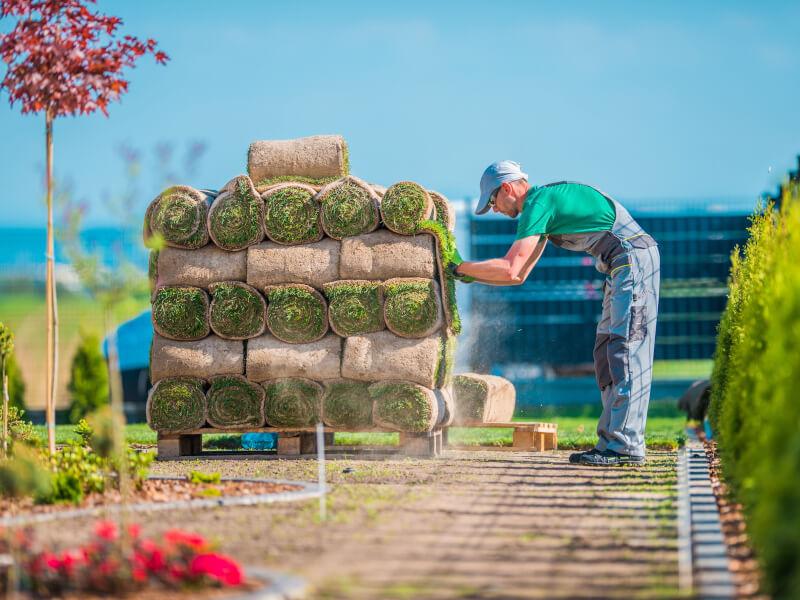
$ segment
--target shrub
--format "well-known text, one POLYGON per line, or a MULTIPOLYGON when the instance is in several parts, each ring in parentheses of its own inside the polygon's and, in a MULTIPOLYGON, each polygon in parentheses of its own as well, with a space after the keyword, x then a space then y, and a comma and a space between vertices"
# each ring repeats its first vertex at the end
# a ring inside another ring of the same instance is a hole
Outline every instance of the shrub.
POLYGON ((13 458, 0 460, 0 494, 7 497, 15 498, 48 496, 51 492, 52 484, 50 475, 42 463, 36 450, 26 446, 18 446, 15 450, 13 458))
POLYGON ((9 405, 21 411, 25 409, 25 385, 21 370, 17 362, 16 355, 12 352, 6 359, 5 368, 8 381, 9 405))
POLYGON ((72 361, 68 390, 71 398, 69 413, 70 422, 75 423, 88 414, 108 403, 109 393, 109 384, 107 364, 101 351, 99 338, 93 334, 81 332, 80 342, 72 361))

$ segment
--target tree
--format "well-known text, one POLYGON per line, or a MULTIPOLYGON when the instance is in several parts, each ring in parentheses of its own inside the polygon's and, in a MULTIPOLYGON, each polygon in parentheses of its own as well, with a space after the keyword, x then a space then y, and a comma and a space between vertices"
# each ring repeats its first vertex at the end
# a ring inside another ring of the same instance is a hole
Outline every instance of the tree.
POLYGON ((2 389, 2 454, 4 458, 7 454, 8 448, 8 418, 9 404, 8 381, 6 370, 6 361, 13 351, 13 334, 4 324, 0 322, 0 386, 2 389))
POLYGON ((0 35, 0 56, 7 66, 7 71, 0 85, 9 95, 10 104, 21 103, 23 113, 45 113, 47 231, 46 270, 47 349, 46 401, 49 451, 55 452, 55 401, 57 365, 58 318, 54 270, 53 210, 53 121, 60 116, 90 114, 98 110, 108 117, 108 103, 118 100, 128 89, 128 81, 122 77, 124 69, 133 67, 138 59, 147 54, 153 55, 157 63, 165 64, 169 57, 157 48, 157 42, 151 38, 144 41, 128 34, 116 40, 117 31, 123 21, 119 18, 94 12, 87 7, 96 0, 0 0, 0 17, 17 19, 14 28, 8 33, 0 35))
POLYGON ((100 348, 100 340, 95 334, 81 332, 81 340, 72 360, 70 378, 68 388, 71 398, 69 417, 71 423, 77 423, 82 418, 108 403, 109 389, 109 375, 106 362, 100 348))

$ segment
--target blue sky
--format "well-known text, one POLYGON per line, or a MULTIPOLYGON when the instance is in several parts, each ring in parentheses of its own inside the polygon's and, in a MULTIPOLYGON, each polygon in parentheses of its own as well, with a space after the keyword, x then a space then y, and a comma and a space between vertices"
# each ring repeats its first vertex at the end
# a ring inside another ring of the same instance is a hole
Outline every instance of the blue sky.
MULTIPOLYGON (((319 133, 341 133, 349 140, 353 173, 384 185, 410 178, 456 198, 475 194, 482 169, 493 160, 510 157, 521 162, 535 184, 567 178, 594 184, 625 202, 679 198, 749 199, 776 185, 800 151, 800 35, 800 2, 521 2, 213 2, 205 0, 144 1, 99 0, 99 9, 124 18, 123 32, 156 39, 173 60, 164 68, 147 58, 129 74, 131 91, 105 116, 59 119, 55 128, 57 176, 70 179, 77 195, 91 203, 90 221, 97 223, 111 219, 101 198, 124 190, 123 167, 114 150, 123 142, 141 149, 149 156, 158 142, 168 141, 180 146, 199 139, 209 146, 197 173, 185 184, 215 188, 245 169, 246 148, 252 139, 287 138, 319 133)), ((21 116, 2 93, 0 100, 0 173, 5 191, 4 224, 43 224, 40 173, 44 159, 43 116, 21 116)), ((148 161, 140 182, 143 200, 156 195, 161 184, 148 161)))

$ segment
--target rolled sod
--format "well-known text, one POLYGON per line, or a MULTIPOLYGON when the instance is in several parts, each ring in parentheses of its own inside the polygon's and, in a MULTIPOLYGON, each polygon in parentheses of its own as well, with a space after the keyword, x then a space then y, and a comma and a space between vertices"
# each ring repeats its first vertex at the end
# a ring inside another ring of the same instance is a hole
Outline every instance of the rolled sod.
POLYGON ((264 230, 269 239, 280 244, 292 245, 309 243, 321 240, 324 234, 320 222, 320 206, 316 196, 316 190, 310 186, 298 183, 287 183, 273 187, 263 194, 262 198, 265 206, 264 219, 264 230))
POLYGON ((380 331, 385 328, 383 313, 383 292, 381 283, 376 281, 360 280, 342 280, 324 285, 324 293, 328 300, 328 316, 331 329, 338 335, 344 337, 380 331))
POLYGON ((210 244, 202 248, 195 250, 178 249, 166 247, 158 251, 151 265, 156 286, 169 285, 187 285, 207 289, 213 282, 228 281, 245 281, 247 277, 247 251, 229 252, 210 244))
POLYGON ((150 367, 150 378, 153 383, 169 377, 192 377, 207 379, 215 375, 244 374, 244 349, 243 342, 223 339, 213 334, 198 341, 180 341, 170 340, 155 333, 152 340, 150 367))
POLYGON ((385 298, 383 309, 384 318, 388 329, 398 336, 412 338, 421 338, 426 337, 441 329, 443 323, 441 305, 441 296, 438 284, 433 279, 415 278, 395 278, 386 281, 383 286, 385 298))
POLYGON ((372 382, 390 379, 401 379, 432 388, 436 386, 441 357, 440 336, 436 335, 420 339, 414 339, 398 337, 389 331, 382 331, 374 333, 344 338, 341 372, 343 378, 372 382))
POLYGON ((443 388, 452 384, 453 379, 457 344, 457 337, 448 331, 444 331, 440 338, 440 349, 439 362, 437 370, 437 388, 443 388))
POLYGON ((187 186, 178 185, 166 189, 150 203, 145 214, 144 234, 145 244, 150 246, 153 235, 158 235, 163 241, 164 245, 177 248, 194 249, 205 246, 209 241, 207 222, 208 210, 217 193, 206 190, 200 190, 187 186))
POLYGON ((309 343, 321 339, 328 330, 327 305, 323 296, 312 287, 301 284, 286 284, 266 287, 265 289, 268 298, 267 317, 267 325, 271 333, 277 338, 288 343, 309 343))
POLYGON ((318 289, 323 289, 324 284, 340 279, 339 272, 341 242, 324 237, 320 242, 295 246, 287 246, 266 242, 247 248, 247 283, 259 290, 271 285, 289 283, 302 283, 318 289))
POLYGON ((211 426, 221 429, 242 429, 263 427, 265 422, 264 409, 265 391, 263 387, 246 379, 242 376, 234 375, 211 377, 209 389, 206 394, 207 420, 211 426))
POLYGON ((324 177, 318 178, 299 176, 284 175, 265 178, 256 183, 256 190, 263 194, 270 191, 276 187, 285 184, 302 184, 311 188, 316 193, 320 191, 327 184, 337 180, 339 176, 324 177))
POLYGON ((311 427, 320 421, 320 417, 323 388, 319 383, 306 378, 282 378, 262 383, 266 393, 264 408, 266 422, 273 427, 287 427, 294 428, 311 427))
POLYGON ((249 177, 242 175, 235 178, 225 185, 225 189, 215 200, 209 209, 208 218, 208 231, 213 242, 219 247, 225 250, 235 251, 244 249, 263 240, 264 234, 262 223, 264 216, 264 203, 249 177))
POLYGON ((325 425, 332 427, 358 429, 372 426, 372 414, 373 400, 368 391, 369 383, 342 379, 324 382, 323 408, 322 412, 325 425))
POLYGON ((202 379, 194 378, 175 377, 161 380, 155 383, 149 392, 146 407, 146 419, 149 426, 154 430, 161 433, 177 433, 195 430, 204 426, 206 419, 206 400, 204 392, 204 383, 202 379))
POLYGON ((461 331, 462 325, 457 304, 456 281, 449 273, 448 266, 455 260, 460 259, 456 245, 455 236, 440 223, 430 220, 420 224, 420 233, 426 233, 434 238, 436 251, 436 262, 439 280, 441 284, 442 298, 442 304, 448 329, 457 336, 461 331))
POLYGON ((399 234, 406 235, 413 235, 418 231, 419 225, 422 221, 430 219, 434 210, 434 204, 426 190, 414 182, 404 181, 390 186, 382 197, 380 209, 382 220, 386 227, 399 234))
POLYGON ((341 377, 342 339, 331 333, 320 340, 305 344, 286 344, 268 334, 247 341, 246 373, 248 380, 260 382, 270 379, 288 377, 303 377, 318 380, 336 379, 341 377))
POLYGON ((508 380, 498 376, 470 373, 465 373, 454 376, 452 386, 455 403, 455 424, 460 425, 475 423, 509 422, 513 417, 515 406, 516 394, 514 385, 508 380))
POLYGON ((326 185, 320 192, 318 196, 322 209, 321 222, 325 233, 332 238, 337 239, 361 235, 372 232, 378 227, 380 222, 379 209, 379 197, 369 185, 357 178, 349 176, 326 185))
POLYGON ((204 338, 210 333, 209 320, 209 298, 207 293, 201 288, 186 286, 164 286, 157 289, 153 295, 151 316, 155 332, 163 336, 175 340, 198 340, 204 338))
POLYGON ((335 279, 383 280, 399 277, 412 277, 435 278, 437 270, 434 238, 428 235, 414 236, 403 236, 384 229, 361 236, 343 239, 341 243, 341 257, 339 263, 339 276, 335 279))
POLYGON ((154 292, 157 286, 158 274, 158 259, 160 251, 161 250, 156 249, 149 251, 148 260, 148 277, 150 292, 154 292))
POLYGON ((374 402, 373 411, 373 420, 376 426, 403 432, 418 433, 430 431, 436 426, 439 419, 439 401, 432 390, 420 385, 410 382, 398 380, 379 381, 369 386, 368 391, 374 402))
POLYGON ((235 281, 228 281, 210 284, 209 289, 212 295, 209 317, 210 327, 219 336, 227 339, 242 340, 252 338, 260 335, 265 331, 267 306, 264 298, 256 289, 244 283, 235 281))
POLYGON ((450 232, 453 232, 455 228, 455 213, 447 198, 442 194, 436 191, 428 190, 428 192, 434 205, 434 209, 433 220, 439 223, 450 232))
POLYGON ((338 178, 349 174, 349 154, 346 142, 341 135, 319 135, 287 140, 264 140, 251 143, 248 152, 248 173, 252 180, 260 183, 271 178, 286 176, 311 178, 316 179, 330 177, 338 178))

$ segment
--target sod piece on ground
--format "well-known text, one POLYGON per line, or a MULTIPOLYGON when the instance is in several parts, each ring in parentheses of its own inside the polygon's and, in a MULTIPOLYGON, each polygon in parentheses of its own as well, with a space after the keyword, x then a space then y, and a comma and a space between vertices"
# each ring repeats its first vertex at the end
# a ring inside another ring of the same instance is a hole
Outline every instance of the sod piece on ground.
POLYGON ((290 377, 302 377, 323 380, 341 378, 340 368, 342 352, 342 338, 330 333, 320 340, 306 344, 286 344, 268 333, 247 341, 246 367, 248 380, 260 382, 271 379, 290 377))
POLYGON ((369 333, 382 330, 385 326, 383 315, 383 293, 381 283, 376 281, 358 280, 342 280, 324 285, 324 291, 329 303, 328 314, 331 329, 338 335, 344 337, 369 333))
POLYGON ((436 191, 428 190, 428 192, 434 205, 434 211, 433 220, 439 223, 450 232, 453 232, 455 228, 455 214, 447 198, 442 194, 436 191))
POLYGON ((319 135, 287 140, 264 140, 251 143, 248 152, 248 173, 252 180, 260 183, 271 178, 291 176, 294 180, 300 177, 315 179, 330 177, 338 178, 349 174, 349 154, 346 142, 341 135, 319 135))
POLYGON ((426 233, 433 237, 435 241, 437 269, 442 290, 442 303, 448 328, 453 333, 457 335, 461 332, 462 326, 457 304, 456 287, 456 280, 449 275, 448 267, 453 261, 460 260, 454 235, 439 222, 428 220, 420 224, 420 233, 426 233))
POLYGON ((153 295, 151 316, 155 332, 165 337, 176 340, 196 340, 204 338, 210 333, 209 322, 209 301, 208 294, 200 288, 187 286, 164 286, 157 289, 153 295))
POLYGON ((327 305, 323 296, 312 287, 301 284, 287 284, 264 288, 269 301, 267 311, 267 325, 271 333, 277 338, 288 343, 309 343, 321 339, 328 330, 327 305))
POLYGON ((391 380, 378 382, 369 386, 368 391, 374 401, 373 414, 373 421, 378 426, 398 431, 413 433, 419 433, 431 431, 437 423, 439 416, 439 403, 433 391, 420 385, 404 381, 391 380))
POLYGON ((209 209, 208 218, 208 228, 209 234, 214 243, 221 248, 231 251, 241 250, 251 245, 261 242, 264 236, 263 226, 264 210, 264 204, 249 177, 242 175, 236 177, 228 183, 209 209))
POLYGON ((369 185, 357 178, 349 176, 326 185, 321 191, 318 196, 322 209, 321 223, 326 235, 336 239, 361 235, 374 231, 379 226, 379 197, 369 185))
POLYGON ((262 195, 265 207, 264 220, 264 229, 268 238, 276 243, 290 245, 309 243, 321 240, 323 236, 323 232, 320 222, 320 206, 316 196, 316 190, 310 186, 298 183, 287 183, 273 187, 262 195))
POLYGON ((514 385, 508 380, 502 377, 472 373, 467 373, 454 376, 452 386, 455 403, 455 424, 460 425, 474 423, 510 422, 513 417, 515 406, 516 393, 514 385))
POLYGON ((194 430, 203 427, 206 421, 206 401, 204 391, 204 383, 202 379, 176 377, 178 378, 167 378, 157 382, 151 389, 148 396, 146 407, 146 416, 147 422, 152 429, 161 433, 177 433, 194 430))
POLYGON ((210 328, 222 338, 243 340, 261 335, 265 331, 267 305, 262 295, 255 289, 245 283, 234 281, 212 283, 209 287, 212 297, 209 316, 210 328))
POLYGON ((430 235, 405 236, 383 229, 361 236, 346 238, 341 241, 341 256, 339 262, 339 276, 335 279, 383 280, 399 277, 420 277, 433 279, 436 275, 436 255, 434 239, 430 235))
POLYGON ((289 246, 268 242, 249 247, 247 251, 247 283, 258 289, 262 289, 269 285, 289 283, 302 283, 320 290, 327 283, 343 278, 339 276, 341 242, 328 238, 324 238, 318 242, 294 246, 289 246))
POLYGON ((384 305, 384 319, 389 330, 401 337, 420 338, 426 337, 439 330, 442 325, 441 297, 438 284, 433 279, 415 278, 396 278, 387 280, 383 286, 385 298, 384 305))
POLYGON ((210 386, 206 394, 207 416, 208 423, 214 427, 222 429, 242 429, 263 427, 265 422, 264 407, 265 391, 263 387, 246 379, 242 376, 218 376, 210 379, 210 386))
POLYGON ((413 382, 431 388, 436 387, 441 357, 440 335, 434 335, 426 338, 416 339, 398 337, 391 332, 385 330, 378 332, 344 338, 341 368, 341 377, 354 380, 375 382, 390 379, 400 379, 413 382))
POLYGON ((373 400, 368 391, 369 383, 342 379, 324 382, 323 417, 325 424, 329 426, 353 430, 370 427, 372 423, 372 414, 373 400))
POLYGON ((323 389, 319 383, 306 378, 282 378, 262 383, 266 393, 265 404, 265 418, 269 426, 276 427, 310 427, 319 422, 323 389))
POLYGON ((150 381, 154 382, 170 377, 190 377, 207 379, 215 375, 235 374, 240 375, 244 373, 244 344, 240 341, 223 339, 213 334, 198 341, 178 341, 167 339, 155 332, 151 346, 150 365, 150 381))
POLYGON ((156 287, 163 285, 188 285, 208 289, 209 285, 215 282, 232 280, 245 281, 247 277, 247 250, 233 252, 222 250, 212 243, 202 248, 195 250, 180 249, 165 247, 155 253, 152 270, 156 280, 156 287))
POLYGON ((413 235, 418 231, 419 225, 422 221, 430 219, 433 213, 434 205, 427 191, 419 185, 413 182, 404 181, 395 184, 388 188, 381 200, 380 210, 383 222, 390 230, 403 235, 413 235))
POLYGON ((207 222, 208 209, 217 193, 207 190, 198 190, 192 187, 179 185, 168 188, 153 200, 148 207, 145 214, 144 239, 146 245, 150 244, 150 239, 156 234, 162 238, 165 245, 178 248, 195 249, 206 245, 209 241, 207 222))

